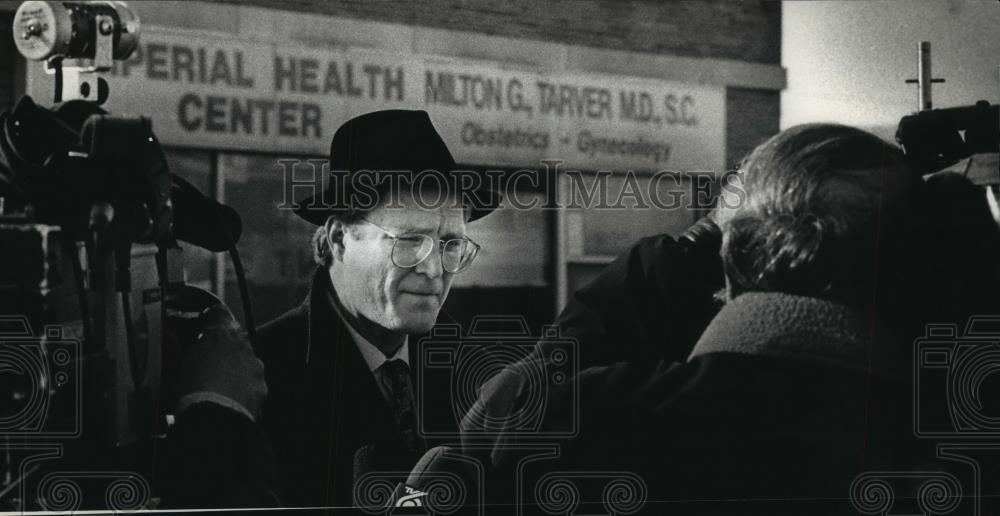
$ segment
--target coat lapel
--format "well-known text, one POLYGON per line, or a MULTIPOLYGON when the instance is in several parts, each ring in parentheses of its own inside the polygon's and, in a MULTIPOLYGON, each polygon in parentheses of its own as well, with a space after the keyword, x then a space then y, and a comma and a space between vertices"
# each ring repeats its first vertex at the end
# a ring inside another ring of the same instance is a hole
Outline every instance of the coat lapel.
MULTIPOLYGON (((293 325, 274 335, 265 347, 269 371, 269 382, 273 381, 268 422, 272 438, 279 441, 286 481, 284 489, 296 503, 345 506, 352 504, 357 454, 363 448, 367 464, 360 464, 362 471, 409 471, 419 457, 407 452, 403 438, 372 374, 345 325, 332 304, 333 287, 325 270, 319 269, 313 279, 309 294, 299 309, 294 311, 293 325)), ((416 398, 418 418, 430 415, 430 428, 439 429, 439 416, 450 422, 449 427, 458 425, 450 403, 450 375, 435 374, 423 391, 427 404, 416 398)), ((419 392, 418 379, 428 382, 427 375, 416 374, 422 363, 418 336, 411 336, 409 343, 410 363, 415 392, 419 392)))
POLYGON ((305 379, 308 402, 302 407, 306 412, 304 423, 310 430, 314 456, 306 459, 317 461, 318 471, 325 471, 325 499, 342 498, 345 491, 350 492, 357 450, 368 445, 377 446, 392 439, 396 433, 389 409, 374 378, 342 320, 331 304, 332 286, 325 271, 319 270, 316 275, 308 298, 309 332, 307 337, 305 379))
MULTIPOLYGON (((343 320, 337 313, 333 305, 334 290, 325 271, 318 271, 309 297, 310 313, 306 374, 308 389, 313 400, 308 406, 317 408, 316 415, 310 422, 317 430, 316 437, 322 440, 328 467, 328 478, 332 478, 337 465, 354 465, 358 449, 368 446, 374 447, 375 462, 385 464, 400 456, 399 451, 405 449, 402 436, 393 418, 391 409, 382 395, 376 380, 352 338, 343 320)), ((414 353, 411 343, 411 365, 414 353)))

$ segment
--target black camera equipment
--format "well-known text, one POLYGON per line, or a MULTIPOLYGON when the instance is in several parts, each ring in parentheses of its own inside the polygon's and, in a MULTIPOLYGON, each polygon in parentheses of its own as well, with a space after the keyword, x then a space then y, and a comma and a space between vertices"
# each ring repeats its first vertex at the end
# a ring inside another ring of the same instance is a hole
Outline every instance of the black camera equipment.
POLYGON ((931 42, 920 41, 917 50, 917 78, 905 82, 917 84, 918 102, 918 111, 901 119, 897 127, 896 140, 902 147, 911 167, 922 176, 938 172, 956 172, 978 185, 995 189, 1000 182, 1000 170, 997 165, 997 156, 1000 152, 1000 107, 981 100, 970 106, 933 110, 932 83, 945 83, 944 79, 932 77, 931 42))
POLYGON ((242 296, 245 322, 252 340, 254 324, 243 269, 235 246, 243 227, 237 212, 201 194, 194 186, 171 173, 149 118, 115 118, 99 107, 110 92, 102 76, 116 60, 126 59, 137 45, 139 18, 122 2, 28 2, 22 3, 14 18, 14 41, 26 58, 43 60, 56 80, 55 104, 50 110, 24 96, 11 111, 0 114, 0 374, 6 386, 0 394, 0 445, 9 449, 0 460, 0 508, 64 510, 87 508, 118 510, 148 508, 155 504, 146 479, 155 475, 157 442, 166 432, 175 403, 170 374, 185 342, 192 342, 203 324, 198 316, 222 302, 208 291, 169 281, 166 252, 181 241, 231 256, 242 296), (65 470, 89 470, 74 485, 104 481, 104 488, 84 486, 71 504, 55 490, 65 470), (128 482, 148 499, 115 506, 112 489, 128 482), (45 446, 54 450, 45 461, 29 455, 45 446))
MULTIPOLYGON (((940 171, 974 155, 1000 152, 1000 106, 990 104, 986 101, 979 101, 975 105, 943 109, 930 109, 903 117, 897 126, 896 139, 903 148, 910 164, 921 175, 940 171)), ((970 175, 969 179, 978 184, 995 184, 1000 182, 1000 171, 994 167, 992 177, 982 177, 978 174, 970 175)))
POLYGON ((109 70, 115 60, 125 60, 137 48, 140 23, 138 17, 123 1, 78 1, 74 2, 26 1, 20 6, 15 15, 14 24, 15 45, 27 59, 44 60, 48 71, 55 75, 55 102, 79 98, 102 104, 109 94, 107 82, 97 72, 109 70))

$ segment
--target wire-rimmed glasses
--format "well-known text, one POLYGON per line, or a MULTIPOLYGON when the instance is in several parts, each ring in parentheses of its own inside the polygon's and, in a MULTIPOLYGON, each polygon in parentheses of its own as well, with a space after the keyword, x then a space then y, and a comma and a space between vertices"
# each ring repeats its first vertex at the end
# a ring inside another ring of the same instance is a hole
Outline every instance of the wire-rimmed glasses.
MULTIPOLYGON (((434 247, 435 239, 429 235, 418 233, 410 233, 396 234, 377 224, 371 222, 366 219, 361 220, 379 229, 394 240, 390 256, 394 265, 403 268, 411 268, 417 266, 429 257, 434 247)), ((453 274, 461 272, 467 268, 473 261, 482 247, 468 237, 446 239, 437 239, 441 256, 442 266, 445 271, 453 274)))

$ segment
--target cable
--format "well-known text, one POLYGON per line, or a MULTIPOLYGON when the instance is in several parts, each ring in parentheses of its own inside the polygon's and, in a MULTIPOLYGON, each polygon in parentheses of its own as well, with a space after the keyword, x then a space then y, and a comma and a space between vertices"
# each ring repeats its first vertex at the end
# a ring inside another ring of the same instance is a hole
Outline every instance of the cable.
POLYGON ((229 249, 230 257, 233 263, 239 289, 244 312, 244 316, 248 337, 253 345, 255 342, 255 327, 250 298, 245 277, 243 266, 234 242, 229 249))
POLYGON ((91 323, 89 307, 86 296, 86 284, 84 276, 84 272, 78 251, 75 242, 68 242, 73 246, 71 254, 72 258, 72 266, 79 305, 81 320, 82 322, 84 341, 88 353, 95 344, 93 330, 91 323))
POLYGON ((134 329, 132 325, 132 318, 130 291, 120 291, 120 295, 123 309, 123 318, 125 322, 126 345, 128 350, 128 356, 132 381, 136 390, 140 389, 145 371, 145 367, 140 375, 140 366, 135 349, 136 344, 135 340, 134 329))
POLYGON ((62 62, 63 58, 61 55, 50 59, 51 66, 54 70, 54 103, 58 103, 62 101, 62 94, 64 78, 63 77, 62 62))
POLYGON ((115 286, 116 290, 120 292, 125 329, 127 353, 129 362, 132 381, 135 389, 140 389, 142 381, 145 376, 145 364, 139 364, 135 348, 137 344, 134 331, 131 304, 131 242, 126 241, 117 246, 115 250, 115 267, 116 271, 115 286))

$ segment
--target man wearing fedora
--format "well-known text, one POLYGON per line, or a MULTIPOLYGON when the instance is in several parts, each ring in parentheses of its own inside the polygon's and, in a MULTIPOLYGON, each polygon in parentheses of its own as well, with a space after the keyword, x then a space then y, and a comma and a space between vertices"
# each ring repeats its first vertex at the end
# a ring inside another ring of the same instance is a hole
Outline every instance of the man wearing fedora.
POLYGON ((349 120, 337 130, 331 142, 330 169, 333 176, 328 190, 303 202, 294 212, 317 227, 311 243, 318 266, 305 302, 259 328, 255 351, 264 363, 269 393, 260 423, 274 450, 282 502, 286 506, 354 506, 354 483, 368 473, 409 471, 429 446, 419 435, 417 417, 453 419, 448 388, 427 388, 422 399, 417 399, 414 373, 420 366, 415 343, 435 325, 455 275, 469 268, 481 246, 466 234, 466 224, 489 213, 499 196, 485 187, 459 192, 452 180, 456 164, 425 111, 388 110, 370 113, 349 120))

